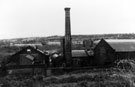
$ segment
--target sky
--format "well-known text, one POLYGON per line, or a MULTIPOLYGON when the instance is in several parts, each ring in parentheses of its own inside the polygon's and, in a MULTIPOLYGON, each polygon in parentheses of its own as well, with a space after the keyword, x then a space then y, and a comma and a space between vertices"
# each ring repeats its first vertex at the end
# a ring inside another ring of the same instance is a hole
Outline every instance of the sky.
POLYGON ((25 37, 40 37, 56 35, 64 35, 65 33, 65 13, 64 9, 65 7, 69 7, 71 8, 70 12, 71 24, 71 34, 74 35, 84 35, 97 34, 128 33, 135 33, 135 0, 0 0, 0 39, 20 38, 25 37))

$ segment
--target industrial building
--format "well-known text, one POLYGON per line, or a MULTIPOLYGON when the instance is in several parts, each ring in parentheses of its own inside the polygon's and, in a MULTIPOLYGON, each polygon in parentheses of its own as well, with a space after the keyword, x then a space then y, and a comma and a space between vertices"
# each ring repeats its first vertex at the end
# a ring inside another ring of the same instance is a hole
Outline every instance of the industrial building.
POLYGON ((7 61, 5 66, 7 67, 11 67, 11 69, 18 68, 23 69, 23 71, 27 71, 35 73, 40 72, 40 73, 43 72, 43 68, 39 68, 35 69, 37 67, 33 68, 30 68, 30 67, 34 65, 34 66, 39 65, 44 65, 44 67, 49 67, 49 55, 46 53, 42 51, 31 46, 27 46, 29 47, 25 47, 19 51, 9 57, 7 61), (27 66, 28 68, 26 68, 27 66))
POLYGON ((70 20, 70 8, 65 8, 65 35, 62 40, 62 52, 57 52, 50 55, 48 55, 45 53, 39 50, 29 46, 14 54, 10 57, 7 64, 9 65, 13 63, 13 64, 15 63, 17 65, 23 65, 42 64, 46 64, 47 67, 79 67, 96 66, 105 66, 113 64, 116 60, 128 58, 133 59, 135 58, 135 40, 131 39, 130 40, 124 39, 103 39, 95 41, 94 42, 90 40, 91 41, 84 41, 85 49, 81 50, 73 50, 72 47, 71 27, 70 20))
MULTIPOLYGON (((106 49, 107 48, 106 45, 108 45, 108 47, 115 51, 115 54, 111 53, 112 54, 116 56, 114 58, 118 60, 123 59, 135 59, 135 39, 102 39, 99 41, 100 40, 96 41, 95 40, 95 45, 96 43, 98 47, 99 44, 103 44, 102 47, 100 45, 100 47, 97 48, 101 48, 103 47, 104 48, 106 49)), ((110 55, 108 53, 105 55, 110 55)))

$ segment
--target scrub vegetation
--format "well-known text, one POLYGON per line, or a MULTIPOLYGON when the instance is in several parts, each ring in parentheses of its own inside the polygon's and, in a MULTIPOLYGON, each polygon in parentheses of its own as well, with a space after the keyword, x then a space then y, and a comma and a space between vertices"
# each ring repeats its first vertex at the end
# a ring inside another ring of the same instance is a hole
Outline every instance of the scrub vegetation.
POLYGON ((121 61, 117 64, 118 66, 114 68, 102 69, 91 69, 87 70, 75 71, 68 73, 66 73, 62 75, 54 75, 46 77, 42 75, 37 75, 33 76, 27 75, 9 75, 0 78, 0 87, 135 87, 135 69, 133 60, 125 60, 121 61), (124 66, 128 64, 131 68, 127 69, 128 68, 124 66), (123 62, 124 61, 126 62, 123 62))

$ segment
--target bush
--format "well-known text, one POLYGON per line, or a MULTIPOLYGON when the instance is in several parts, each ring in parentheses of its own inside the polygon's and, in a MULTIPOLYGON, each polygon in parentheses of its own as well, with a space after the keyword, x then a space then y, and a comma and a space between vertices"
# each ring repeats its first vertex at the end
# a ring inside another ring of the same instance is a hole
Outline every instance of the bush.
POLYGON ((82 81, 78 83, 77 86, 78 87, 88 87, 88 82, 86 81, 82 81))
POLYGON ((71 77, 61 79, 60 81, 59 79, 59 83, 70 83, 77 82, 77 78, 73 77, 75 76, 69 76, 71 77))
POLYGON ((135 71, 135 61, 131 59, 125 59, 121 60, 117 62, 117 66, 119 69, 123 69, 127 71, 135 71))

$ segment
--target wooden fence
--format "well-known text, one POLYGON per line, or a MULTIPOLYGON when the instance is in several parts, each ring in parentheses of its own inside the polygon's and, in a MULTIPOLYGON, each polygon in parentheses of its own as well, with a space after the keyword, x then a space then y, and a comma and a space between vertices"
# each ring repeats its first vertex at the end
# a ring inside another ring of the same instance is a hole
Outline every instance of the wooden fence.
MULTIPOLYGON (((1 72, 3 70, 8 70, 23 69, 34 69, 39 68, 43 70, 43 73, 46 77, 48 75, 48 71, 53 72, 53 73, 56 72, 60 74, 62 74, 59 72, 64 72, 62 73, 69 72, 73 72, 77 70, 79 71, 80 70, 89 70, 94 71, 95 68, 97 72, 98 69, 100 72, 101 68, 103 70, 108 70, 108 68, 113 67, 114 67, 114 65, 106 66, 96 66, 82 67, 47 67, 46 64, 40 64, 36 65, 20 65, 16 66, 18 65, 13 65, 0 67, 1 72)), ((34 73, 33 71, 32 73, 34 73)))

